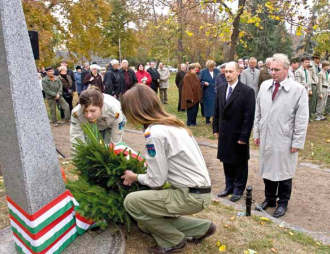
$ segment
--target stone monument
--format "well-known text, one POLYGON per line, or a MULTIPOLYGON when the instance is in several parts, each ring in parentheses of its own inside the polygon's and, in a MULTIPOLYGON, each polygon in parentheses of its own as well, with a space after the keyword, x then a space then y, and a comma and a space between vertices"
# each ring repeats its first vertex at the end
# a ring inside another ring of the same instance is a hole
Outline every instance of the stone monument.
MULTIPOLYGON (((90 226, 89 222, 74 212, 76 203, 69 191, 65 190, 46 110, 37 77, 37 73, 23 11, 21 0, 14 0, 8 1, 0 0, 0 135, 0 168, 3 174, 10 216, 11 228, 0 231, 0 250, 12 254, 14 249, 13 239, 15 243, 16 250, 21 253, 61 253, 80 233, 85 231, 90 226), (11 231, 11 236, 7 234, 11 231)), ((122 247, 123 237, 121 233, 114 235, 116 241, 105 241, 116 246, 116 253, 122 253, 126 250, 122 247)), ((95 251, 95 253, 111 253, 111 246, 104 245, 102 252, 95 251)), ((71 253, 87 253, 71 246, 71 253)), ((102 238, 106 237, 110 240, 108 231, 102 238)), ((91 240, 89 245, 93 245, 91 240)))

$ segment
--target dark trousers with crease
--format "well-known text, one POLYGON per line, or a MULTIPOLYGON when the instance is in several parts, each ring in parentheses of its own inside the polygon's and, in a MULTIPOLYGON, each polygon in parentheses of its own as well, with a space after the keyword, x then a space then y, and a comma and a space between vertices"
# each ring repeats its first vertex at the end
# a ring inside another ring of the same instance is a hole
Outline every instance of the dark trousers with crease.
POLYGON ((196 120, 198 112, 199 107, 199 103, 196 103, 195 105, 190 108, 187 109, 187 124, 188 126, 192 125, 196 125, 196 120))
POLYGON ((246 162, 232 164, 228 163, 223 163, 226 182, 226 190, 232 192, 236 195, 242 195, 245 189, 247 183, 248 175, 248 161, 244 161, 246 162))
POLYGON ((292 178, 287 180, 281 181, 272 181, 267 179, 263 179, 265 184, 265 196, 267 201, 271 203, 276 204, 277 197, 278 198, 279 198, 278 202, 278 206, 287 206, 289 200, 291 196, 292 186, 292 178))

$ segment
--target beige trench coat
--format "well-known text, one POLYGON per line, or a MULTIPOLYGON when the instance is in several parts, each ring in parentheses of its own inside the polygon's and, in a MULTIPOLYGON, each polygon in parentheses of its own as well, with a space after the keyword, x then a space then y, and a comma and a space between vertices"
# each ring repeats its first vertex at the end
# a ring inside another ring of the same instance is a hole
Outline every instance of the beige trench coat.
POLYGON ((303 149, 305 141, 309 117, 308 98, 306 89, 299 83, 290 79, 287 79, 281 82, 281 86, 274 100, 272 102, 273 80, 271 79, 262 83, 257 99, 254 126, 254 138, 260 138, 260 175, 265 179, 273 181, 281 181, 293 178, 296 168, 298 153, 291 153, 289 149, 294 148, 303 149))
POLYGON ((164 67, 163 69, 158 68, 158 71, 160 75, 160 80, 159 85, 160 89, 165 89, 169 88, 169 83, 170 73, 168 69, 164 67))

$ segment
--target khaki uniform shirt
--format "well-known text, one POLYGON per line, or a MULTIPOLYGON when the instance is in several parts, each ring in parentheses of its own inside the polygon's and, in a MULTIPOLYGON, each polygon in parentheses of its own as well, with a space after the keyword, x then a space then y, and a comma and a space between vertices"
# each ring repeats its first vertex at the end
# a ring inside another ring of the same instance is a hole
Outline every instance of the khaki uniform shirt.
POLYGON ((296 81, 303 85, 306 89, 309 92, 311 89, 312 81, 311 76, 309 70, 308 71, 307 69, 305 74, 305 70, 302 66, 295 71, 295 75, 296 81))
POLYGON ((152 188, 159 188, 167 181, 173 186, 177 188, 192 187, 210 187, 211 183, 208 171, 202 154, 197 143, 193 137, 189 135, 186 129, 171 126, 161 125, 151 125, 145 130, 146 146, 147 150, 146 159, 148 166, 147 173, 138 175, 138 180, 141 184, 146 185, 152 188))
MULTIPOLYGON (((105 143, 114 143, 116 144, 122 141, 123 131, 126 124, 126 119, 122 112, 120 102, 112 96, 103 93, 104 99, 104 104, 102 110, 101 116, 97 122, 97 126, 99 131, 106 131, 105 136, 105 143)), ((80 126, 88 122, 83 113, 83 110, 80 104, 73 109, 71 117, 70 138, 72 144, 76 142, 77 137, 84 142, 86 142, 86 138, 84 132, 80 126)))
POLYGON ((295 71, 292 71, 294 70, 290 67, 289 69, 288 76, 290 79, 295 80, 296 80, 295 75, 295 71))
POLYGON ((319 72, 318 76, 318 80, 317 89, 319 95, 323 94, 322 93, 322 89, 324 88, 327 88, 329 91, 330 85, 330 74, 325 71, 323 69, 319 72))
POLYGON ((316 84, 314 85, 318 84, 318 74, 319 72, 317 66, 314 62, 311 62, 312 65, 309 70, 310 70, 311 77, 312 81, 312 84, 316 84))

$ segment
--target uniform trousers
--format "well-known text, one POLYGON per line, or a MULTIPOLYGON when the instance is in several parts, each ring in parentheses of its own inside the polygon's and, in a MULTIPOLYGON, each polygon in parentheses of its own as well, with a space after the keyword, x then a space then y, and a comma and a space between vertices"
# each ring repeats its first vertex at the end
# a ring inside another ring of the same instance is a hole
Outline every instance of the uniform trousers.
POLYGON ((328 90, 328 98, 325 109, 325 114, 330 114, 330 100, 329 96, 330 94, 330 90, 328 90))
POLYGON ((162 103, 167 103, 168 99, 167 94, 167 88, 160 88, 160 99, 162 103))
POLYGON ((276 203, 277 198, 279 198, 278 202, 278 206, 287 206, 289 200, 291 196, 292 186, 292 179, 293 178, 281 181, 272 181, 267 179, 263 179, 265 184, 265 196, 267 201, 271 203, 276 204, 276 203))
POLYGON ((70 115, 69 106, 67 102, 66 102, 62 96, 57 100, 56 100, 52 98, 47 98, 47 100, 50 110, 51 115, 51 119, 53 123, 57 122, 56 111, 56 104, 58 103, 63 110, 64 110, 65 120, 69 120, 70 119, 70 115))
POLYGON ((312 85, 312 94, 309 99, 310 99, 309 102, 309 108, 310 116, 312 115, 310 114, 315 114, 316 110, 317 100, 318 96, 317 91, 317 86, 313 84, 312 85))
POLYGON ((242 195, 245 189, 247 183, 248 175, 248 161, 244 161, 246 162, 232 164, 230 163, 223 163, 226 182, 226 190, 236 195, 242 195))
POLYGON ((198 114, 199 104, 200 103, 196 103, 195 105, 190 108, 187 109, 187 124, 188 126, 195 125, 196 125, 196 119, 198 114))
POLYGON ((160 247, 165 248, 176 246, 186 237, 194 237, 198 238, 204 235, 208 230, 211 224, 211 221, 192 217, 183 217, 180 215, 189 215, 197 213, 206 208, 211 203, 211 194, 197 194, 189 193, 189 188, 184 188, 180 189, 150 190, 133 192, 126 196, 124 203, 125 208, 130 215, 137 221, 139 228, 143 231, 152 235, 160 247))
POLYGON ((328 98, 328 89, 324 87, 322 89, 322 94, 323 98, 322 99, 318 98, 316 110, 316 116, 318 117, 322 117, 325 110, 328 98))

